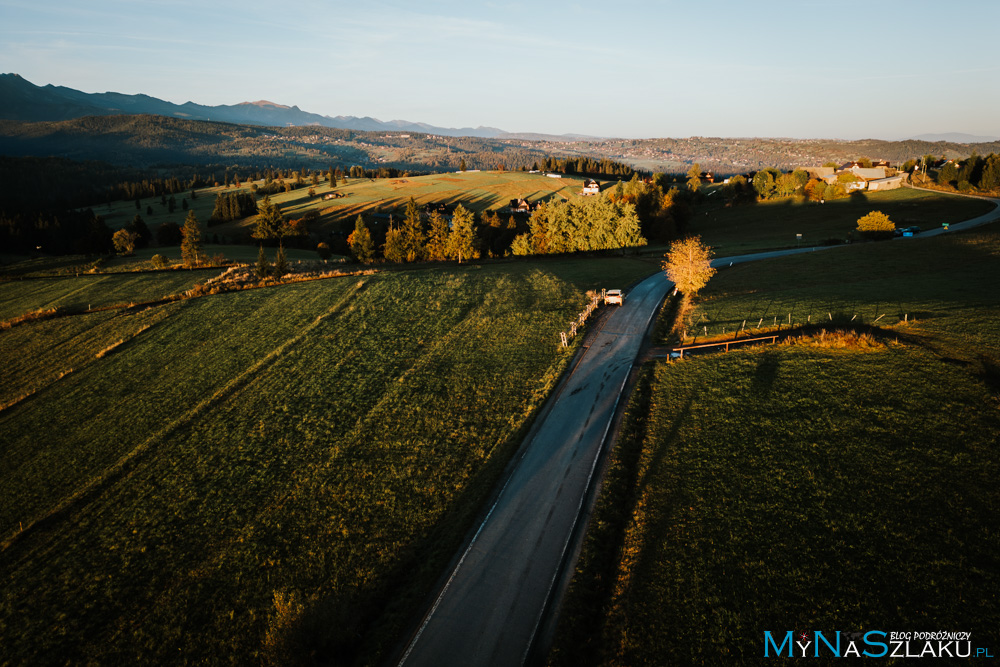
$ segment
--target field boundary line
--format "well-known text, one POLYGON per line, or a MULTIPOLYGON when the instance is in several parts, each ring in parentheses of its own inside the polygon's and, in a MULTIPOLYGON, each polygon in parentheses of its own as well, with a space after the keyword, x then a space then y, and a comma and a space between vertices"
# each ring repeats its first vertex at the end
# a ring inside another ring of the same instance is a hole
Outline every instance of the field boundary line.
POLYGON ((227 382, 224 386, 160 429, 122 456, 102 473, 88 481, 48 511, 36 518, 29 521, 28 525, 4 540, 0 545, 1 554, 37 531, 57 522, 104 491, 129 473, 143 454, 150 449, 152 444, 167 437, 248 383, 263 369, 277 361, 286 350, 301 340, 327 318, 339 312, 361 288, 367 282, 363 279, 336 303, 295 334, 237 376, 227 382))
MULTIPOLYGON (((81 365, 68 368, 56 374, 46 383, 36 387, 5 403, 0 404, 0 414, 21 404, 34 397, 40 393, 49 389, 62 379, 89 366, 102 358, 108 356, 128 344, 141 334, 151 329, 169 317, 168 313, 163 317, 149 324, 143 326, 127 338, 122 339, 102 350, 97 352, 94 358, 89 359, 81 365)), ((108 323, 113 322, 115 318, 125 315, 135 315, 126 311, 116 313, 108 323)), ((97 324, 89 329, 92 330, 101 324, 97 324)))

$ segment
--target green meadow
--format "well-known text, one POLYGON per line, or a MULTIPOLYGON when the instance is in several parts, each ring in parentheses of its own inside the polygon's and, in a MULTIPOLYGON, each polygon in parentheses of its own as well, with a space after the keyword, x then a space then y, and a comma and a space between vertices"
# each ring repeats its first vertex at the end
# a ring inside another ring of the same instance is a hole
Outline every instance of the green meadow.
POLYGON ((1000 333, 1000 235, 994 226, 976 233, 868 244, 734 267, 716 275, 701 296, 694 317, 713 333, 789 313, 795 327, 826 322, 785 343, 647 365, 628 409, 562 617, 550 665, 758 664, 763 654, 763 630, 823 630, 835 631, 963 629, 988 644, 1000 626, 1000 488, 1000 333))
POLYGON ((736 255, 772 249, 845 242, 851 237, 859 218, 874 210, 885 212, 898 228, 916 226, 926 230, 972 218, 992 210, 995 206, 987 201, 903 188, 888 191, 868 193, 822 203, 804 201, 797 197, 764 201, 753 204, 725 208, 721 200, 721 194, 718 187, 708 190, 704 206, 697 208, 687 231, 700 235, 705 243, 714 247, 717 256, 736 255))
MULTIPOLYGON (((196 297, 145 307, 123 307, 25 322, 1 331, 0 484, 0 642, 4 662, 13 664, 372 663, 393 645, 459 542, 573 351, 559 348, 559 336, 586 301, 586 291, 631 282, 657 268, 642 260, 581 258, 546 262, 440 268, 315 281, 196 297)), ((13 280, 0 285, 11 312, 105 295, 108 305, 178 291, 195 272, 13 280)))

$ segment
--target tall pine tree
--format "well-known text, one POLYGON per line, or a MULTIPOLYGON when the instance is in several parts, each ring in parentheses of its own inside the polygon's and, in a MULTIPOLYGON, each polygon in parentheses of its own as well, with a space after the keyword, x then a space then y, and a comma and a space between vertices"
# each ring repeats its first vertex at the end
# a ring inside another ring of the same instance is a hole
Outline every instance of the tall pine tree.
POLYGON ((400 230, 404 257, 406 262, 414 262, 424 259, 426 255, 425 238, 423 223, 419 209, 413 197, 408 202, 403 224, 400 230))
POLYGON ((430 215, 430 230, 426 244, 427 258, 433 261, 440 261, 448 259, 448 239, 450 230, 447 220, 435 209, 430 215))
POLYGON ((475 234, 473 226, 474 220, 472 213, 459 204, 454 211, 448 245, 448 254, 451 258, 458 259, 460 264, 463 260, 473 259, 477 256, 475 249, 475 234))
POLYGON ((183 226, 181 230, 182 236, 181 246, 183 263, 187 267, 192 267, 196 266, 200 263, 202 258, 201 245, 201 231, 195 214, 193 210, 189 210, 183 226))
POLYGON ((356 220, 355 228, 348 239, 351 251, 359 262, 368 263, 373 260, 375 251, 374 244, 371 234, 360 214, 356 220))

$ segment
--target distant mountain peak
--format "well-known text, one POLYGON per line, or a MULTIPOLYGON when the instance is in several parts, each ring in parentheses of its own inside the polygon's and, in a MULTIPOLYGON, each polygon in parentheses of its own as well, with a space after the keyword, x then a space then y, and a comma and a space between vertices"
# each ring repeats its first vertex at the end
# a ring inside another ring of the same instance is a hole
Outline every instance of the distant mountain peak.
POLYGON ((260 100, 253 102, 242 102, 237 106, 243 106, 245 105, 261 107, 268 107, 282 109, 291 109, 292 107, 265 100, 260 100))

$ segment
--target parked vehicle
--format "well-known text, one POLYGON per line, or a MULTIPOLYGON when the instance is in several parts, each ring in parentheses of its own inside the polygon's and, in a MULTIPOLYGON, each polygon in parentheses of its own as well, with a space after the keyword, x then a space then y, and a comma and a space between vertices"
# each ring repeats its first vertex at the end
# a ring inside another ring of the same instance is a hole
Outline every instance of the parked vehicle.
POLYGON ((604 300, 606 305, 616 305, 620 306, 624 304, 625 296, 623 291, 619 289, 606 290, 604 300))

